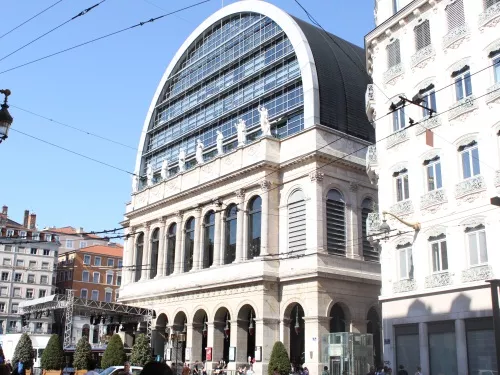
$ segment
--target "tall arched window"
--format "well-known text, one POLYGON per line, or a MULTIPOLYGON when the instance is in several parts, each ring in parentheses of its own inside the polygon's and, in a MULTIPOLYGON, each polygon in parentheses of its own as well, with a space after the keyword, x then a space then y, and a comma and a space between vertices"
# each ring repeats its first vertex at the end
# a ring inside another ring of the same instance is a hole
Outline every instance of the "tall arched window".
POLYGON ((225 243, 224 260, 224 264, 229 264, 235 261, 236 257, 236 247, 237 225, 237 212, 238 210, 236 204, 232 204, 227 207, 226 211, 225 226, 225 243))
POLYGON ((184 272, 188 272, 192 269, 193 265, 194 245, 195 220, 195 219, 192 217, 187 220, 185 228, 185 239, 184 268, 184 272))
POLYGON ((203 268, 208 268, 212 266, 214 257, 214 239, 215 229, 214 231, 215 225, 215 215, 214 211, 209 211, 204 218, 204 237, 203 268))
POLYGON ((248 208, 248 220, 248 259, 252 259, 260 255, 261 241, 261 217, 262 213, 261 211, 262 201, 260 197, 256 196, 251 199, 248 208))
POLYGON ((367 232, 367 223, 368 215, 373 212, 373 208, 374 204, 372 200, 367 198, 362 201, 361 215, 362 225, 361 224, 362 232, 362 248, 363 252, 364 260, 368 261, 372 261, 379 262, 379 256, 378 251, 375 250, 368 239, 367 232))
POLYGON ((151 264, 150 271, 150 279, 154 278, 157 275, 158 265, 159 240, 159 228, 158 228, 153 231, 151 242, 151 253, 150 266, 151 264))
POLYGON ((326 210, 327 250, 331 254, 341 255, 345 256, 346 252, 346 235, 345 212, 345 202, 343 196, 338 190, 332 189, 327 193, 326 210))
POLYGON ((174 223, 169 226, 167 237, 167 245, 166 268, 166 276, 170 275, 174 272, 175 266, 175 259, 176 241, 177 225, 178 224, 174 223))
POLYGON ((297 190, 290 195, 288 202, 288 246, 289 252, 294 252, 305 251, 306 247, 306 207, 304 194, 301 190, 297 190))
POLYGON ((135 282, 139 281, 142 275, 142 261, 144 246, 144 235, 142 232, 138 237, 136 241, 136 249, 135 270, 135 282))

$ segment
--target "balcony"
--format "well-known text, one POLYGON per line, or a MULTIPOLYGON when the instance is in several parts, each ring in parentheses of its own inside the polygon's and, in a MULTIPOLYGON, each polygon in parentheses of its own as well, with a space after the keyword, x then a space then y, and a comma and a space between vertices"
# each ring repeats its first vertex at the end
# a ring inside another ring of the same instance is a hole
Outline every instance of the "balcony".
POLYGON ((455 188, 455 195, 457 199, 458 199, 474 194, 481 192, 486 190, 486 184, 483 176, 479 175, 472 177, 458 183, 455 188))
POLYGON ((410 214, 414 212, 413 204, 412 203, 411 199, 406 199, 408 200, 401 201, 391 206, 390 211, 393 214, 397 216, 405 216, 410 214))
POLYGON ((369 146, 366 155, 366 171, 369 178, 372 184, 376 184, 378 180, 378 159, 376 146, 372 145, 374 146, 369 146))
POLYGON ((464 283, 468 282, 472 282, 485 280, 493 278, 493 273, 491 265, 482 265, 480 266, 471 267, 468 269, 462 271, 462 276, 461 278, 464 283))
MULTIPOLYGON (((487 104, 489 104, 495 102, 500 102, 500 82, 498 82, 488 88, 486 92, 486 96, 485 100, 487 104)), ((500 3, 496 3, 499 4, 500 4, 500 3)))
POLYGON ((441 126, 442 122, 440 116, 435 116, 431 117, 427 116, 421 120, 420 124, 416 125, 415 135, 419 135, 424 133, 427 129, 432 129, 441 126))
POLYGON ((443 273, 438 273, 430 275, 425 278, 425 288, 433 288, 445 286, 450 285, 453 283, 452 278, 452 274, 448 272, 441 272, 443 273))
POLYGON ((428 60, 434 57, 436 53, 434 48, 432 44, 418 50, 414 55, 411 56, 411 65, 412 69, 419 68, 423 68, 426 66, 429 61, 428 60))
POLYGON ((383 79, 385 84, 394 84, 397 78, 403 75, 404 73, 404 68, 402 63, 393 66, 386 71, 383 75, 383 79))
POLYGON ((403 129, 394 133, 390 136, 387 139, 386 148, 388 149, 408 140, 409 138, 408 130, 407 129, 403 129))
POLYGON ((500 23, 500 3, 498 2, 487 8, 484 12, 479 15, 478 20, 479 27, 480 31, 483 31, 485 27, 493 27, 500 23))
POLYGON ((454 49, 458 48, 465 38, 470 35, 470 31, 467 25, 465 24, 452 29, 448 34, 443 37, 443 48, 446 49, 451 48, 449 49, 454 49))
POLYGON ((417 289, 417 285, 416 280, 412 279, 403 279, 405 280, 400 280, 393 283, 393 293, 400 293, 409 292, 413 291, 417 289))
POLYGON ((458 101, 450 107, 450 109, 448 117, 450 121, 462 116, 471 112, 477 108, 476 100, 474 95, 469 96, 458 101))
POLYGON ((426 209, 433 206, 440 205, 447 202, 447 198, 445 189, 436 189, 438 190, 433 190, 421 196, 421 198, 420 205, 422 210, 426 209))

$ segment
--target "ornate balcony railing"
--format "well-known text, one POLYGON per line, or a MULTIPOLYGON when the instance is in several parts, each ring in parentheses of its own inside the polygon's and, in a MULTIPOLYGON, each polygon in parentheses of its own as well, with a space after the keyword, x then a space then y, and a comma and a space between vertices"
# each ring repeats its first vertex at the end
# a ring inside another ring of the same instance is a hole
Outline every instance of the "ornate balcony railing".
POLYGON ((411 56, 411 66, 412 68, 419 67, 419 68, 423 67, 425 61, 435 56, 435 50, 432 44, 418 50, 414 55, 411 56))
POLYGON ((375 233, 379 233, 380 232, 381 218, 379 214, 380 213, 369 213, 367 218, 366 221, 366 230, 368 235, 371 235, 375 233))
POLYGON ((386 84, 390 82, 396 78, 404 73, 404 68, 402 62, 398 64, 393 66, 383 73, 383 79, 386 84))
POLYGON ((462 271, 462 282, 471 282, 484 280, 491 279, 493 275, 492 267, 489 265, 484 265, 480 266, 472 267, 462 271))
POLYGON ((472 95, 470 96, 462 99, 458 101, 450 107, 449 116, 448 114, 449 120, 452 120, 464 114, 474 110, 478 108, 476 103, 475 96, 472 95))
MULTIPOLYGON (((500 82, 498 82, 488 88, 486 92, 486 103, 489 103, 494 101, 498 99, 500 99, 500 82)), ((496 3, 499 4, 500 4, 500 3, 496 3)))
POLYGON ((494 183, 495 187, 499 187, 500 185, 500 170, 498 171, 496 171, 495 174, 494 183))
POLYGON ((458 183, 455 188, 455 195, 457 199, 465 196, 471 194, 483 191, 486 189, 486 184, 483 176, 479 175, 472 177, 458 183))
POLYGON ((375 104, 375 93, 374 86, 373 84, 369 84, 368 83, 367 88, 365 95, 365 110, 368 117, 369 121, 373 121, 374 120, 375 104))
POLYGON ((419 135, 423 133, 428 129, 432 129, 437 127, 441 125, 442 124, 441 117, 439 116, 435 116, 431 117, 427 116, 419 122, 421 123, 417 125, 416 126, 415 135, 419 135))
POLYGON ((427 193, 421 196, 421 200, 420 205, 421 205, 421 209, 425 209, 429 207, 447 202, 447 198, 445 189, 438 189, 436 190, 430 191, 427 193))
POLYGON ((398 131, 393 134, 389 137, 387 139, 387 149, 391 148, 392 147, 409 139, 409 133, 407 129, 403 129, 403 130, 398 131))
POLYGON ((479 28, 482 29, 487 26, 489 26, 487 25, 493 21, 496 21, 492 23, 495 25, 500 22, 500 2, 496 2, 496 3, 489 7, 482 13, 479 15, 478 20, 479 28))
POLYGON ((404 280, 400 280, 393 283, 393 293, 401 293, 413 291, 417 289, 417 285, 416 280, 412 279, 406 279, 404 280))
POLYGON ((470 35, 470 31, 467 25, 465 24, 452 29, 448 34, 446 34, 443 38, 443 46, 445 49, 448 48, 453 48, 451 49, 458 47, 458 46, 464 38, 470 35))
POLYGON ((397 203, 391 206, 390 211, 393 214, 397 216, 402 216, 410 214, 414 212, 413 204, 412 203, 411 199, 409 199, 397 203))
POLYGON ((425 288, 432 288, 450 285, 453 283, 452 276, 453 275, 448 272, 444 272, 442 273, 438 273, 430 275, 425 278, 425 288))

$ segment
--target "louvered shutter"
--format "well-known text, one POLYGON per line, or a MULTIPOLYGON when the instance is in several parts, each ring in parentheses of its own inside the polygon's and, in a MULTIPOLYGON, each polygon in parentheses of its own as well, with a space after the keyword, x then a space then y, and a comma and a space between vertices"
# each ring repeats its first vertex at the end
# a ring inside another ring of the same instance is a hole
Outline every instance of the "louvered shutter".
POLYGON ((452 30, 465 24, 465 20, 463 2, 462 0, 457 0, 446 7, 446 11, 448 26, 448 32, 452 31, 452 30))
POLYGON ((327 235, 327 249, 330 254, 342 255, 345 256, 346 252, 346 236, 345 213, 345 203, 340 196, 340 193, 334 191, 334 194, 329 193, 326 203, 326 217, 327 221, 326 225, 327 235))
POLYGON ((400 42, 399 40, 395 40, 395 41, 387 46, 388 67, 389 68, 395 66, 401 62, 400 46, 400 42))
POLYGON ((415 32, 415 40, 416 50, 418 51, 430 45, 431 44, 430 25, 428 20, 427 20, 416 26, 414 30, 415 32))
POLYGON ((306 247, 306 204, 302 192, 295 192, 292 196, 288 205, 288 246, 289 252, 296 252, 305 251, 306 247))

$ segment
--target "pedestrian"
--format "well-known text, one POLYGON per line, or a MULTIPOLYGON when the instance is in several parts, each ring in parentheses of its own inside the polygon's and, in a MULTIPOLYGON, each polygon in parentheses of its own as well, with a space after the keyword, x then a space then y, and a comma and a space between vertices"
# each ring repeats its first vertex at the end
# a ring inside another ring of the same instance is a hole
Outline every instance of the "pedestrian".
POLYGON ((372 365, 371 367, 370 365, 370 369, 368 374, 366 375, 375 375, 376 373, 375 368, 376 367, 372 365))
POLYGON ((126 361, 125 363, 124 361, 123 369, 122 369, 118 371, 118 375, 132 375, 130 364, 130 362, 126 361))
POLYGON ((399 368, 398 375, 408 375, 408 372, 405 370, 404 365, 399 365, 399 368))
POLYGON ((309 375, 309 371, 307 367, 304 367, 303 375, 309 375))
POLYGON ((183 375, 190 375, 190 369, 188 364, 186 363, 185 362, 183 367, 182 374, 183 375))
POLYGON ((140 373, 140 375, 173 375, 173 373, 171 369, 166 363, 158 362, 150 362, 145 365, 143 369, 140 373))
POLYGON ((6 363, 6 365, 9 370, 9 374, 12 373, 13 369, 12 365, 10 360, 7 360, 6 363))
POLYGON ((193 369, 192 371, 193 375, 199 375, 199 367, 198 369, 199 365, 197 359, 194 364, 193 369))
POLYGON ((421 367, 419 366, 417 366, 417 370, 415 374, 416 375, 422 375, 421 371, 421 367))
POLYGON ((325 366, 323 368, 322 375, 329 375, 328 368, 329 367, 325 366))
POLYGON ((254 374, 253 367, 254 366, 250 365, 246 373, 246 375, 252 375, 254 374))

